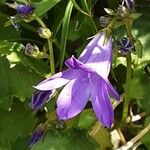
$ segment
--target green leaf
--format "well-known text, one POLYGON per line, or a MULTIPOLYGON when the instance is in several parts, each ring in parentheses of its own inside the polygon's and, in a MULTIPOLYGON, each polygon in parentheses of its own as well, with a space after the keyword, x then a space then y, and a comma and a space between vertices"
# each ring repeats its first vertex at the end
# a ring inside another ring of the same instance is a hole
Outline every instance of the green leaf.
POLYGON ((136 52, 135 52, 138 57, 141 58, 142 58, 143 45, 142 44, 139 40, 136 40, 136 42, 134 44, 136 52))
MULTIPOLYGON (((150 48, 150 43, 149 41, 150 37, 149 30, 150 22, 148 21, 149 17, 150 16, 146 13, 143 13, 143 15, 134 21, 133 26, 133 31, 132 29, 133 36, 141 42, 143 46, 142 59, 141 58, 142 62, 149 61, 150 55, 149 46, 150 48)), ((139 49, 141 49, 142 46, 139 45, 139 49)), ((139 50, 139 54, 141 54, 141 52, 140 52, 141 50, 139 50)))
POLYGON ((28 137, 33 130, 34 127, 37 121, 36 119, 32 117, 31 112, 32 111, 27 110, 23 105, 23 103, 21 103, 16 100, 15 100, 11 110, 9 111, 5 111, 0 109, 0 119, 1 117, 0 126, 0 149, 12 150, 10 144, 14 143, 17 139, 18 137, 23 138, 24 138, 28 137))
POLYGON ((70 19, 72 11, 73 5, 72 1, 70 0, 67 5, 65 12, 62 26, 61 41, 60 48, 62 52, 61 54, 60 69, 62 68, 65 56, 66 47, 67 41, 68 31, 69 29, 70 19))
POLYGON ((0 99, 0 108, 7 109, 7 110, 11 107, 12 101, 12 97, 15 96, 19 98, 20 98, 21 101, 23 101, 27 100, 27 98, 31 97, 32 94, 34 89, 31 87, 37 83, 43 78, 37 74, 32 70, 20 64, 19 64, 12 68, 9 67, 9 63, 7 59, 4 57, 0 58, 0 68, 1 72, 0 79, 0 92, 1 90, 0 99))
POLYGON ((97 120, 97 118, 96 118, 94 113, 92 109, 87 109, 83 111, 82 112, 79 116, 77 120, 77 125, 76 126, 81 129, 86 129, 87 130, 91 128, 93 126, 97 120))
POLYGON ((0 40, 4 40, 13 41, 19 40, 19 32, 17 31, 16 30, 13 26, 5 27, 4 26, 5 22, 9 20, 8 19, 9 16, 5 14, 0 12, 1 23, 0 24, 0 40))
POLYGON ((32 69, 38 74, 44 76, 48 73, 49 69, 48 63, 41 60, 35 59, 25 55, 24 50, 24 46, 21 44, 16 42, 0 41, 0 55, 6 55, 8 60, 9 60, 10 63, 14 63, 14 64, 18 63, 22 63, 23 65, 32 69))
POLYGON ((11 145, 11 150, 30 150, 28 143, 29 139, 27 138, 24 139, 18 138, 15 143, 11 145))
POLYGON ((20 52, 18 52, 16 53, 19 59, 20 59, 20 63, 21 63, 25 66, 32 69, 38 74, 45 77, 46 74, 48 74, 49 68, 48 62, 46 62, 42 60, 35 59, 25 55, 24 51, 20 52))
POLYGON ((83 11, 80 7, 76 2, 75 0, 71 0, 74 6, 77 10, 85 15, 90 16, 92 15, 90 14, 89 14, 83 11))
POLYGON ((132 13, 131 16, 133 19, 136 19, 142 16, 142 13, 132 13))
MULTIPOLYGON (((141 140, 144 145, 149 149, 150 149, 150 139, 149 141, 150 137, 150 133, 149 132, 143 136, 141 140)), ((150 117, 147 117, 144 123, 145 123, 145 128, 150 122, 150 117)))
POLYGON ((53 7, 59 2, 61 1, 59 0, 42 0, 41 2, 37 4, 37 5, 35 13, 39 16, 43 15, 45 13, 51 9, 53 7))
POLYGON ((18 2, 24 4, 28 4, 28 0, 15 0, 18 2))
POLYGON ((28 100, 26 99, 30 97, 31 97, 32 94, 34 90, 32 87, 32 86, 36 84, 42 79, 41 76, 37 75, 33 70, 30 70, 26 67, 20 64, 17 65, 11 69, 10 80, 11 78, 11 84, 13 92, 13 96, 19 97, 18 98, 22 101, 28 100))
POLYGON ((70 130, 69 130, 65 133, 56 133, 52 131, 49 131, 44 140, 45 141, 41 141, 32 149, 35 150, 52 150, 50 149, 57 150, 94 150, 96 148, 95 143, 93 143, 91 138, 83 131, 81 130, 72 129, 70 130))
POLYGON ((145 94, 143 85, 140 80, 140 78, 134 77, 131 81, 131 98, 134 98, 138 100, 141 99, 143 99, 144 95, 145 94))
POLYGON ((4 4, 6 0, 1 0, 0 3, 0 4, 4 4))
MULTIPOLYGON (((87 0, 82 0, 81 3, 83 10, 89 14, 91 14, 92 8, 92 4, 91 6, 87 0)), ((98 30, 96 26, 92 17, 90 16, 86 16, 85 20, 86 18, 87 20, 89 25, 90 25, 93 32, 93 34, 95 34, 99 31, 98 30)))
POLYGON ((10 83, 10 78, 9 74, 10 76, 9 64, 8 60, 4 57, 1 58, 0 56, 0 108, 9 109, 11 105, 12 97, 12 89, 10 83))
POLYGON ((12 43, 10 42, 4 41, 0 41, 0 56, 8 54, 12 53, 11 52, 10 50, 12 46, 12 43))
POLYGON ((149 92, 150 86, 150 79, 148 75, 144 72, 144 68, 143 67, 139 67, 135 69, 134 72, 133 77, 131 81, 131 98, 133 98, 137 99, 139 103, 138 103, 144 110, 149 112, 150 111, 149 107, 150 108, 149 92))

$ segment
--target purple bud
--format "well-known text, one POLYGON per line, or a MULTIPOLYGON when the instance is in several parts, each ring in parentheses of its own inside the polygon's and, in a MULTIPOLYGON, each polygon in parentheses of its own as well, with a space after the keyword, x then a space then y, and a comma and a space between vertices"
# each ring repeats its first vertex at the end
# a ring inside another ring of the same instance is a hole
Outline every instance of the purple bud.
POLYGON ((44 104, 50 99, 54 92, 50 91, 39 91, 34 94, 32 96, 31 104, 30 104, 32 109, 39 110, 42 108, 43 108, 44 104))
POLYGON ((135 4, 134 0, 124 0, 125 5, 129 11, 134 11, 135 5, 135 4))
POLYGON ((19 14, 25 15, 33 13, 34 7, 30 5, 23 5, 21 4, 17 6, 16 9, 19 14))
POLYGON ((40 128, 39 128, 35 131, 34 131, 30 139, 28 144, 31 146, 32 146, 44 137, 44 129, 40 128))
POLYGON ((50 30, 47 28, 40 27, 38 30, 38 33, 40 37, 46 39, 50 38, 52 34, 50 30))
POLYGON ((134 46, 132 41, 128 38, 123 37, 119 42, 119 47, 120 53, 125 54, 123 55, 127 55, 130 50, 131 52, 131 48, 132 50, 134 46))
POLYGON ((30 43, 28 43, 25 48, 25 54, 32 57, 37 57, 38 56, 40 52, 38 47, 35 45, 32 46, 30 43))

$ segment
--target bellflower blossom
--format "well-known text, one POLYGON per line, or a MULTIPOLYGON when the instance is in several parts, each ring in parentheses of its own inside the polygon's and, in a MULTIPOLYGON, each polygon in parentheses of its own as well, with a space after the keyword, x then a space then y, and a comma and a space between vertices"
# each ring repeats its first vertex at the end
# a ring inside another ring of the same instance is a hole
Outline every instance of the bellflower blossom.
POLYGON ((76 116, 83 110, 87 103, 89 98, 90 98, 94 110, 97 117, 102 124, 107 127, 111 127, 114 117, 114 112, 111 103, 110 99, 110 95, 114 97, 115 99, 119 100, 119 96, 112 86, 108 80, 108 77, 110 70, 112 58, 112 38, 110 37, 108 42, 104 45, 105 37, 106 39, 105 33, 99 33, 91 41, 86 47, 79 57, 79 59, 77 59, 73 56, 65 62, 68 68, 66 71, 60 72, 45 80, 38 84, 35 88, 42 91, 47 91, 55 89, 65 85, 60 94, 57 101, 57 114, 59 119, 66 120, 76 116))

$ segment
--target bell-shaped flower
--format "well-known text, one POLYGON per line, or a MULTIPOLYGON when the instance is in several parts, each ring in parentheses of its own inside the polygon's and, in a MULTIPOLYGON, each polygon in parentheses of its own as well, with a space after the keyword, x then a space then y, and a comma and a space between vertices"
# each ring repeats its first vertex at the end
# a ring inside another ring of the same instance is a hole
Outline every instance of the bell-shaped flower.
POLYGON ((114 117, 114 112, 111 103, 110 99, 110 95, 114 97, 114 98, 118 100, 119 96, 112 86, 108 80, 108 77, 110 70, 112 58, 112 40, 111 36, 106 44, 106 38, 105 33, 99 33, 91 41, 86 47, 78 59, 73 56, 65 62, 68 68, 66 71, 60 72, 45 80, 38 84, 35 88, 42 91, 47 91, 55 89, 65 85, 60 94, 57 101, 57 114, 60 119, 65 120, 72 118, 79 114, 83 110, 87 103, 90 98, 94 110, 97 117, 101 123, 107 127, 111 127, 114 117))

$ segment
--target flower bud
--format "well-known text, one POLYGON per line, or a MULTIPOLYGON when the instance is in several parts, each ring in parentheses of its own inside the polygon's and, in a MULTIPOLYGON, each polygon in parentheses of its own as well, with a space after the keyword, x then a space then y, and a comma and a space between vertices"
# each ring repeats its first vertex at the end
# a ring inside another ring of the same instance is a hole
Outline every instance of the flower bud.
POLYGON ((33 94, 31 102, 31 104, 30 104, 32 109, 37 110, 38 110, 42 109, 46 102, 50 99, 54 92, 52 91, 40 91, 36 92, 35 94, 33 94))
POLYGON ((44 129, 43 128, 39 128, 35 131, 34 131, 30 139, 28 144, 31 146, 32 146, 44 137, 44 129))
POLYGON ((135 3, 134 0, 123 0, 123 2, 126 7, 130 12, 134 11, 135 7, 135 3))
POLYGON ((100 25, 101 27, 105 27, 109 24, 110 20, 110 18, 102 16, 100 18, 100 25))
POLYGON ((35 45, 32 46, 30 43, 28 43, 25 48, 25 54, 32 57, 36 58, 39 54, 40 53, 39 48, 35 45))
POLYGON ((30 5, 25 5, 19 4, 21 5, 17 5, 16 9, 19 14, 23 15, 27 15, 33 13, 34 7, 30 5))
POLYGON ((50 30, 47 28, 40 27, 38 31, 39 36, 42 38, 46 39, 50 38, 52 34, 50 30))
POLYGON ((122 55, 127 55, 129 51, 131 51, 132 50, 134 46, 132 41, 128 38, 123 37, 119 42, 119 49, 120 53, 124 54, 122 55))
POLYGON ((124 6, 120 5, 118 8, 117 14, 121 17, 124 18, 129 15, 129 13, 128 9, 124 6))

